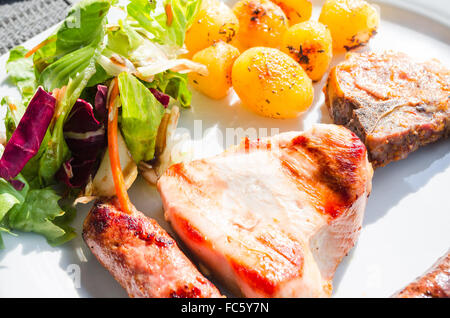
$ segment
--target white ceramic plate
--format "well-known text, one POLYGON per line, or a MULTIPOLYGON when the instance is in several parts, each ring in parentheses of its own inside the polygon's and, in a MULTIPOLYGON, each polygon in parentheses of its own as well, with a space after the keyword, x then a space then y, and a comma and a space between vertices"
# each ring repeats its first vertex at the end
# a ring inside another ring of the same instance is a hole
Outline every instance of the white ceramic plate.
MULTIPOLYGON (((450 139, 423 148, 412 154, 406 159, 376 170, 373 181, 373 190, 368 202, 361 236, 356 246, 339 266, 334 281, 334 297, 388 297, 422 273, 450 247, 450 139)), ((18 238, 3 234, 6 248, 0 252, 0 297, 127 297, 126 293, 105 269, 100 265, 79 236, 69 243, 57 248, 51 248, 41 236, 21 232, 18 238)), ((195 92, 191 109, 182 111, 179 127, 186 129, 196 141, 197 155, 209 155, 220 152, 230 141, 220 143, 220 131, 225 137, 227 128, 259 129, 264 127, 270 136, 272 128, 282 131, 306 129, 316 122, 331 122, 325 106, 322 90, 326 75, 323 80, 315 85, 315 103, 306 114, 294 120, 276 120, 259 117, 243 108, 233 93, 225 101, 213 101, 195 92), (201 120, 202 130, 194 136, 194 120, 201 120)), ((396 6, 384 1, 378 1, 382 19, 378 35, 372 40, 368 49, 379 51, 387 49, 402 51, 420 60, 437 58, 450 67, 450 28, 444 16, 428 11, 417 5, 407 5, 406 1, 395 1, 396 6)), ((130 192, 131 199, 139 209, 147 215, 156 218, 166 229, 171 230, 164 220, 160 199, 156 189, 147 185, 142 179, 138 179, 130 192)), ((3 66, 8 56, 2 56, 0 62, 0 96, 16 93, 7 81, 3 66)), ((83 220, 90 206, 79 206, 78 215, 73 225, 80 234, 83 220)), ((25 43, 30 48, 44 39, 52 31, 50 30, 25 43)), ((317 18, 322 1, 314 1, 315 6, 313 18, 317 18)), ((333 59, 334 64, 342 60, 344 56, 338 56, 333 59)))

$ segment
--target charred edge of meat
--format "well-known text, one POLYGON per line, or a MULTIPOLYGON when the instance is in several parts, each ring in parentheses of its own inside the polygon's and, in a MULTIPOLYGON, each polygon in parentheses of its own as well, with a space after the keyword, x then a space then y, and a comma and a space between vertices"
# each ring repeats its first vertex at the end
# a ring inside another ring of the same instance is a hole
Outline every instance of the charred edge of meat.
POLYGON ((185 285, 177 288, 177 289, 170 292, 170 298, 197 298, 201 297, 201 290, 195 286, 191 284, 187 285, 185 285))
POLYGON ((99 203, 96 203, 95 207, 92 209, 90 222, 92 225, 97 235, 101 235, 111 228, 120 228, 131 232, 135 236, 149 245, 154 244, 159 247, 165 247, 175 244, 172 239, 160 236, 153 232, 149 233, 147 231, 139 219, 130 215, 115 210, 112 206, 99 203))
POLYGON ((405 158, 411 153, 415 151, 420 147, 437 141, 442 138, 447 138, 450 133, 450 118, 441 118, 435 117, 432 122, 424 122, 415 126, 411 126, 406 130, 402 132, 386 134, 385 138, 374 139, 369 137, 371 133, 370 129, 366 128, 372 123, 372 114, 368 114, 367 111, 360 111, 355 109, 351 119, 345 126, 360 137, 366 145, 368 150, 369 158, 374 168, 382 167, 390 162, 400 160, 405 158))

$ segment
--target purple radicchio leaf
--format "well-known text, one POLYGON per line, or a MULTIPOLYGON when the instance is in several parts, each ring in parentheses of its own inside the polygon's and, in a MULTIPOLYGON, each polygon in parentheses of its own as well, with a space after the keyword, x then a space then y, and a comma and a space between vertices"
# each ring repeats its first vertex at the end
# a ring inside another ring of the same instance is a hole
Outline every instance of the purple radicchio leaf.
POLYGON ((107 110, 106 105, 107 101, 108 87, 104 85, 97 85, 97 92, 95 96, 95 100, 94 105, 95 109, 96 117, 98 121, 103 122, 106 120, 107 116, 107 110))
POLYGON ((64 126, 64 134, 65 140, 72 154, 72 158, 65 162, 58 172, 58 178, 70 187, 81 187, 85 185, 90 175, 93 171, 96 165, 98 155, 104 148, 106 144, 105 131, 104 124, 96 119, 94 115, 94 110, 91 104, 79 98, 72 109, 64 126))
POLYGON ((97 156, 99 150, 103 149, 105 142, 105 130, 104 125, 95 118, 92 105, 82 99, 78 99, 72 109, 64 126, 64 136, 67 144, 73 156, 79 158, 88 159, 97 156))
POLYGON ((13 180, 10 180, 11 185, 18 191, 21 191, 25 185, 22 181, 15 179, 11 179, 13 180))
POLYGON ((68 186, 72 188, 80 188, 84 186, 96 165, 96 159, 91 160, 83 159, 72 157, 62 165, 61 169, 57 173, 57 178, 63 182, 68 186))
MULTIPOLYGON (((18 175, 29 160, 37 153, 39 149, 48 127, 53 117, 56 103, 56 99, 49 93, 39 87, 33 97, 30 101, 28 106, 16 129, 12 135, 6 146, 2 157, 0 160, 0 177, 10 181, 18 175)), ((17 180, 11 183, 15 187, 23 188, 23 183, 17 180)))
POLYGON ((157 99, 166 109, 170 101, 170 96, 163 93, 153 88, 150 88, 150 90, 156 99, 157 99))

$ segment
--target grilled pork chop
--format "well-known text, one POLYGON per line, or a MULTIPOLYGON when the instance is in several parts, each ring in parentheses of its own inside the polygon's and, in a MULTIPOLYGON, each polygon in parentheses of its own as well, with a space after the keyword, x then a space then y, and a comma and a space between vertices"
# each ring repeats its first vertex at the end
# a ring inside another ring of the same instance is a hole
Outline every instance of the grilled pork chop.
POLYGON ((192 298, 221 297, 219 291, 204 277, 200 273, 180 250, 174 240, 152 219, 148 218, 140 212, 135 210, 131 216, 119 210, 115 201, 95 203, 84 223, 83 236, 86 243, 102 265, 108 269, 114 277, 126 290, 130 297, 179 298, 192 298))
POLYGON ((191 251, 234 292, 249 297, 311 297, 330 296, 332 288, 331 281, 337 266, 355 243, 358 237, 367 198, 371 188, 372 168, 368 161, 365 147, 357 136, 344 127, 333 125, 317 125, 309 131, 284 133, 268 139, 253 141, 246 139, 239 145, 216 157, 171 166, 160 179, 157 185, 162 197, 166 218, 191 251))
POLYGON ((410 153, 422 146, 448 136, 450 132, 450 112, 449 108, 450 94, 450 71, 442 66, 438 61, 434 60, 424 63, 416 63, 403 53, 386 52, 381 54, 372 53, 351 53, 347 55, 347 59, 331 70, 325 90, 327 105, 334 123, 344 125, 357 134, 364 142, 369 153, 369 158, 374 167, 383 166, 392 161, 403 159, 410 153))
POLYGON ((450 251, 447 254, 443 256, 423 275, 407 286, 401 291, 394 295, 394 297, 403 298, 450 298, 450 251))

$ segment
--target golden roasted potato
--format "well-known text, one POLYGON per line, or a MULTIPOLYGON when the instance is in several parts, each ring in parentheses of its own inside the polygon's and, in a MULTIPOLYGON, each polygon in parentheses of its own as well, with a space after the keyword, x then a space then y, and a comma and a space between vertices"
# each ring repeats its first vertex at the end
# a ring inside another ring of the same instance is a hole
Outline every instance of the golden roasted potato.
POLYGON ((239 30, 239 24, 238 20, 231 9, 227 5, 220 1, 216 0, 209 0, 204 2, 197 16, 192 25, 186 33, 185 44, 188 51, 187 57, 192 57, 197 52, 212 45, 216 42, 221 40, 225 42, 230 43, 239 30))
POLYGON ((232 79, 233 87, 244 105, 255 112, 263 116, 275 118, 293 118, 309 108, 312 103, 314 92, 311 79, 307 75, 300 65, 288 55, 277 49, 261 47, 256 47, 247 50, 238 57, 233 66, 232 73, 232 79))
POLYGON ((298 62, 303 68, 311 79, 314 81, 320 80, 328 68, 332 58, 332 39, 331 34, 328 28, 319 22, 313 21, 306 21, 290 27, 284 36, 282 50, 288 54, 298 62))
POLYGON ((333 49, 336 51, 350 50, 366 44, 375 33, 379 24, 379 15, 377 10, 365 1, 361 0, 327 0, 323 5, 319 19, 320 22, 328 26, 331 32, 333 43, 333 49))
POLYGON ((251 47, 260 46, 279 48, 281 44, 281 40, 284 33, 288 27, 288 20, 282 9, 269 0, 241 0, 234 6, 233 10, 239 21, 239 31, 237 35, 237 39, 242 47, 246 49, 251 47))
POLYGON ((271 0, 282 9, 287 17, 290 25, 293 25, 310 19, 312 12, 312 3, 308 0, 271 0))
POLYGON ((221 99, 225 97, 232 85, 231 76, 232 67, 234 62, 240 53, 238 49, 233 46, 222 41, 219 41, 211 46, 196 53, 193 58, 193 61, 205 65, 208 69, 209 74, 207 76, 203 76, 197 73, 190 73, 189 75, 190 83, 198 90, 204 94, 214 99, 221 99))

